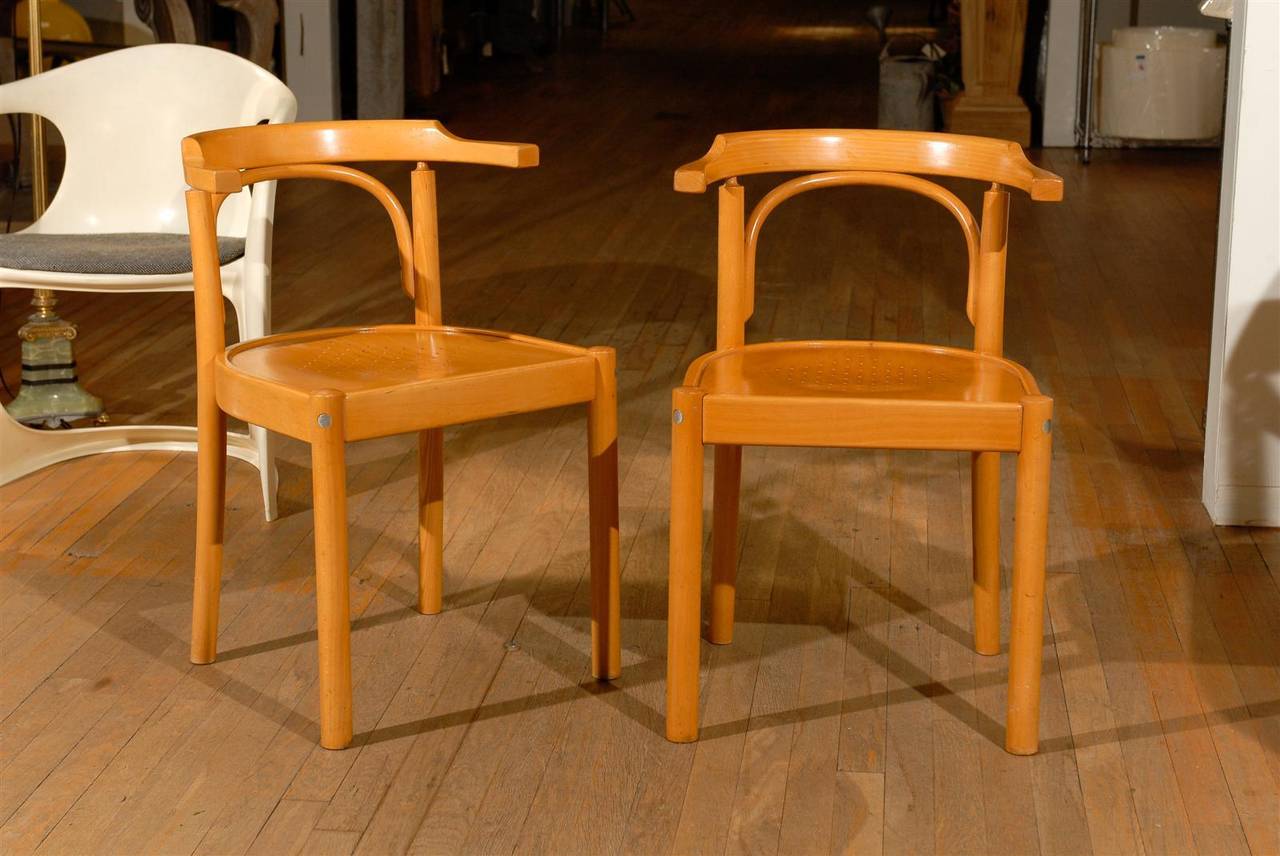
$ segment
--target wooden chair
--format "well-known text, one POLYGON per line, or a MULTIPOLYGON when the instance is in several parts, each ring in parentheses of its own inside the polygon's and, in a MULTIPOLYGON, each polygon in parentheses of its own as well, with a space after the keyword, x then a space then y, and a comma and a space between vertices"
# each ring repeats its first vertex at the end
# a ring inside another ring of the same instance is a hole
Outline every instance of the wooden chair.
POLYGON ((227 414, 310 443, 313 469, 322 745, 333 750, 348 745, 352 735, 345 466, 345 442, 417 431, 419 455, 419 611, 430 615, 441 611, 443 554, 443 426, 583 402, 588 405, 589 509, 593 675, 606 680, 620 672, 615 357, 611 348, 581 348, 516 334, 443 326, 441 308, 434 160, 523 168, 537 165, 538 151, 534 145, 462 140, 431 120, 303 123, 210 131, 183 139, 188 215, 195 268, 199 437, 196 557, 191 661, 206 664, 215 658, 223 530, 227 414), (288 178, 322 178, 351 184, 375 195, 392 220, 402 268, 402 287, 414 304, 415 324, 317 329, 271 336, 226 348, 214 222, 222 200, 253 183, 288 178), (338 161, 417 161, 411 176, 411 222, 396 196, 381 182, 338 161))
POLYGON ((675 190, 695 194, 720 181, 716 350, 695 360, 673 396, 673 415, 667 711, 667 738, 680 743, 697 739, 704 443, 715 445, 710 642, 727 645, 732 639, 742 445, 773 445, 973 451, 974 631, 976 651, 985 655, 999 652, 999 454, 1017 452, 1017 494, 1006 750, 1022 755, 1037 749, 1044 565, 1051 447, 1051 401, 1022 366, 1001 357, 1009 186, 1045 202, 1062 198, 1062 180, 1030 164, 1016 143, 946 134, 861 130, 783 130, 727 134, 717 137, 706 156, 675 171, 675 190), (753 311, 756 250, 763 222, 780 203, 807 190, 846 185, 878 185, 910 191, 938 202, 955 216, 964 234, 969 252, 967 312, 975 330, 974 350, 889 342, 803 341, 744 344, 744 328, 753 311), (949 190, 910 173, 976 179, 993 183, 984 196, 981 230, 966 206, 949 190), (744 225, 744 190, 737 177, 766 172, 811 173, 782 183, 763 196, 744 225))

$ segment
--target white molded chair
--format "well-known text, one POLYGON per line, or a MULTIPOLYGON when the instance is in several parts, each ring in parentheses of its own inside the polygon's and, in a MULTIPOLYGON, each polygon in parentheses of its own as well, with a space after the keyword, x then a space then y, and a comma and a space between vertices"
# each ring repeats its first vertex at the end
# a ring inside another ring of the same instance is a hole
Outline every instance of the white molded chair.
MULTIPOLYGON (((192 291, 180 141, 188 135, 212 128, 293 121, 297 100, 280 80, 246 60, 226 52, 194 45, 156 44, 123 49, 0 86, 0 113, 38 113, 60 131, 66 150, 65 172, 46 213, 22 232, 0 236, 0 288, 109 292, 192 291), (183 253, 180 273, 136 272, 174 268, 139 251, 137 241, 122 233, 151 233, 151 244, 169 242, 153 235, 173 235, 183 253), (36 235, 101 236, 94 239, 31 238, 36 235), (30 258, 49 251, 60 258, 53 262, 30 258)), ((224 296, 234 305, 241 342, 270 333, 270 256, 275 184, 267 181, 227 199, 218 218, 218 236, 232 239, 221 274, 224 296)), ((53 463, 93 453, 150 449, 195 451, 194 427, 126 425, 54 431, 28 429, 0 411, 0 485, 53 463)), ((260 427, 250 426, 250 436, 229 435, 228 453, 254 464, 260 471, 266 517, 276 517, 276 478, 272 437, 260 427)))

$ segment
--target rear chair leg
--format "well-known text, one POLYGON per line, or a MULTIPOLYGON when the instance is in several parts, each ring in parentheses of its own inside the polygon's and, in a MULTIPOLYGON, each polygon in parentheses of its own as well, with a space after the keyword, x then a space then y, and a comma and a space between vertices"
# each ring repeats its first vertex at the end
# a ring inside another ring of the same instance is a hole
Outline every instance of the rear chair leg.
POLYGON ((621 674, 620 621, 619 517, 618 503, 616 357, 612 348, 598 347, 589 350, 595 360, 596 382, 595 396, 588 405, 590 576, 592 623, 592 675, 606 681, 621 674))
POLYGON ((712 581, 710 625, 708 639, 715 644, 731 644, 733 635, 737 567, 738 559, 738 532, 742 447, 733 445, 716 445, 715 450, 713 500, 712 549, 712 581))
POLYGON ((344 395, 335 391, 323 391, 312 395, 313 432, 311 443, 315 530, 317 626, 318 640, 321 735, 321 745, 328 749, 343 749, 349 744, 352 736, 352 711, 349 598, 344 419, 344 395))
POLYGON ((1033 755, 1038 750, 1038 725, 1043 636, 1044 588, 1052 441, 1051 426, 1052 400, 1044 396, 1030 396, 1023 399, 1023 423, 1021 448, 1017 460, 1015 534, 1012 590, 1006 749, 1011 754, 1033 755))
POLYGON ((1000 452, 975 452, 972 457, 973 588, 974 603, 973 632, 975 650, 982 655, 998 655, 1000 647, 999 505, 1000 483, 1000 452))
POLYGON ((672 742, 691 742, 697 739, 699 681, 703 466, 702 419, 703 392, 698 388, 682 387, 673 391, 669 577, 668 643, 666 737, 672 742))
POLYGON ((419 557, 418 611, 423 614, 437 614, 442 610, 443 568, 443 429, 436 428, 420 431, 418 435, 419 474, 418 485, 418 535, 419 557))

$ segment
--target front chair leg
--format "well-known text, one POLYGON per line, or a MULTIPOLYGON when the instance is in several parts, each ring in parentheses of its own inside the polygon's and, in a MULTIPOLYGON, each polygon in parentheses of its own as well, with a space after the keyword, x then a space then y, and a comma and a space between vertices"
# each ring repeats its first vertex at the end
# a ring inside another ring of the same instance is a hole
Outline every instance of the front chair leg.
POLYGON ((738 552, 738 530, 742 447, 733 445, 716 445, 715 451, 713 496, 711 593, 709 641, 715 644, 731 644, 733 636, 738 552))
POLYGON ((352 736, 352 709, 350 643, 349 598, 344 419, 344 396, 338 391, 325 391, 312 395, 313 434, 311 442, 315 528, 316 586, 321 733, 321 746, 330 749, 343 749, 349 744, 352 736))
POLYGON ((1011 631, 1006 739, 1006 750, 1012 754, 1027 755, 1037 752, 1040 688, 1042 661, 1045 566, 1052 445, 1051 423, 1053 400, 1044 396, 1030 396, 1023 399, 1023 422, 1021 448, 1017 458, 1014 554, 1011 605, 1011 631))
POLYGON ((196 539, 190 660, 196 664, 212 663, 216 657, 225 514, 227 427, 226 416, 216 403, 212 382, 212 378, 200 380, 198 393, 196 539))
POLYGON ((666 736, 672 742, 691 742, 697 739, 700 652, 703 465, 702 414, 703 392, 696 388, 682 387, 673 391, 669 571, 669 586, 666 736))
POLYGON ((419 472, 418 483, 418 536, 419 556, 418 611, 423 614, 437 614, 442 610, 443 586, 443 429, 436 428, 420 431, 418 437, 419 472))
POLYGON ((620 624, 619 514, 618 503, 616 358, 614 350, 605 346, 589 349, 595 361, 596 386, 594 398, 588 403, 590 580, 592 627, 592 674, 596 679, 609 680, 621 674, 620 624))

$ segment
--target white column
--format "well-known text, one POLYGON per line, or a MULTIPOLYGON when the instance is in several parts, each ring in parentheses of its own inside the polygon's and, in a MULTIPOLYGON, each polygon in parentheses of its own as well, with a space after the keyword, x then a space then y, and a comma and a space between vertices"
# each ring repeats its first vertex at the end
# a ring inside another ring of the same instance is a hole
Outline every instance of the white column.
POLYGON ((1280 525, 1280 225, 1280 64, 1276 41, 1280 31, 1280 0, 1236 0, 1231 49, 1217 256, 1202 499, 1217 524, 1280 525))
POLYGON ((1077 94, 1079 78, 1079 60, 1082 17, 1086 12, 1084 0, 1050 0, 1046 45, 1046 79, 1043 109, 1043 146, 1048 147, 1073 147, 1077 144, 1075 133, 1077 118, 1077 94))
POLYGON ((337 0, 282 0, 281 25, 283 33, 283 64, 284 80, 298 99, 298 120, 330 120, 340 117, 337 0))

